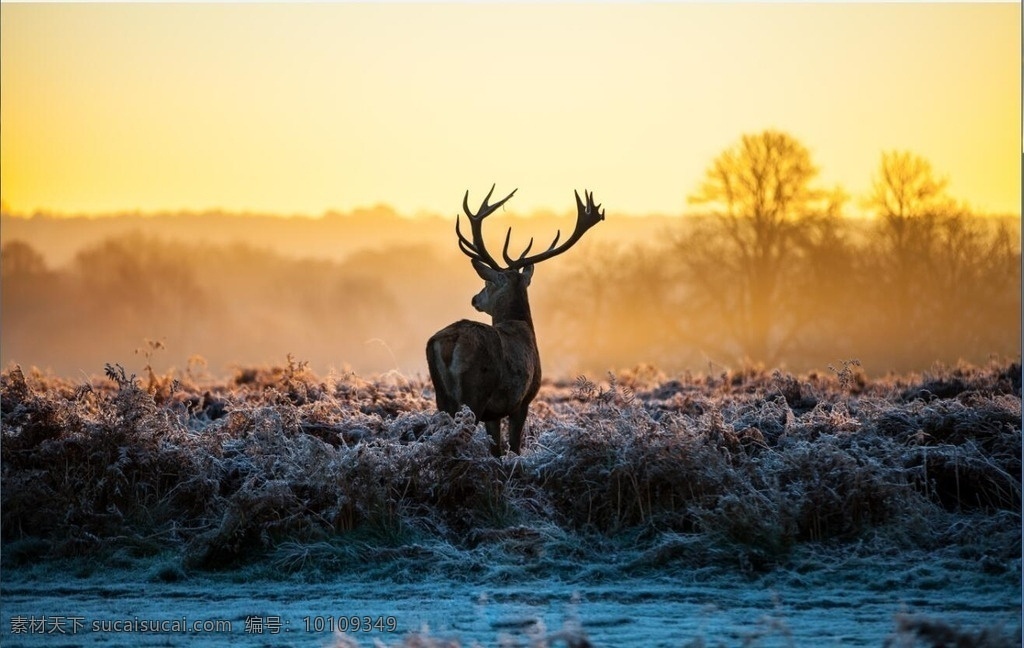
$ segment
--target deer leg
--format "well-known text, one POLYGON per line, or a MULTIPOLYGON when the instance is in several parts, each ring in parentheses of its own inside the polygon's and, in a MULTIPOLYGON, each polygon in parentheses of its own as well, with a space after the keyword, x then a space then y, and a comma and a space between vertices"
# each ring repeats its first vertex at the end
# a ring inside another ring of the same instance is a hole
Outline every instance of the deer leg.
POLYGON ((502 457, 501 428, 501 419, 497 419, 497 420, 485 422, 485 427, 492 440, 492 447, 491 445, 492 454, 496 457, 502 457))
POLYGON ((527 416, 528 406, 523 406, 522 408, 512 413, 509 417, 509 442, 511 451, 516 454, 520 453, 522 434, 527 416))

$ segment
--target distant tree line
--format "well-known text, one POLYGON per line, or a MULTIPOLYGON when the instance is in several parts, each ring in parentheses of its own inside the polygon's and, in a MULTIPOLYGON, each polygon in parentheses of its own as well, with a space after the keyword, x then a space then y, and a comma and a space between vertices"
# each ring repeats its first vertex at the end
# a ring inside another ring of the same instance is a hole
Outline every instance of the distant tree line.
MULTIPOLYGON (((1020 356, 1021 263, 1020 220, 979 216, 949 195, 948 185, 921 156, 895 150, 882 154, 870 195, 860 198, 872 219, 849 218, 843 214, 849 199, 839 188, 822 188, 808 149, 788 134, 771 130, 745 136, 714 159, 689 199, 695 213, 675 219, 652 241, 613 244, 595 238, 537 273, 530 291, 545 370, 551 376, 652 364, 666 371, 719 369, 748 363, 803 371, 858 359, 869 373, 926 369, 936 361, 984 363, 991 356, 1020 356)), ((288 353, 319 370, 425 373, 424 343, 433 332, 460 317, 473 316, 468 300, 480 288, 448 229, 444 248, 432 242, 356 252, 340 260, 294 258, 258 246, 164 240, 133 231, 86 244, 66 266, 49 267, 40 249, 21 240, 3 241, 0 295, 0 350, 4 363, 15 361, 69 374, 98 373, 105 362, 126 362, 149 339, 164 343, 156 362, 181 367, 193 353, 204 357, 211 372, 224 373, 232 366, 282 362, 288 353)), ((372 242, 372 219, 358 228, 372 242)), ((303 218, 302 232, 315 226, 303 218)))
POLYGON ((572 289, 550 291, 540 312, 557 312, 565 352, 604 358, 604 363, 623 364, 634 358, 655 358, 659 364, 673 368, 745 363, 819 369, 842 359, 858 359, 871 371, 924 369, 934 362, 985 361, 992 355, 1020 355, 1021 262, 1019 222, 979 216, 947 194, 948 181, 937 177, 928 161, 906 151, 883 152, 870 195, 862 200, 873 219, 844 218, 842 209, 848 198, 841 189, 826 189, 815 184, 818 172, 806 147, 786 133, 770 130, 745 136, 710 163, 703 181, 688 200, 705 211, 688 217, 661 242, 625 249, 589 249, 589 258, 565 271, 558 284, 572 289))

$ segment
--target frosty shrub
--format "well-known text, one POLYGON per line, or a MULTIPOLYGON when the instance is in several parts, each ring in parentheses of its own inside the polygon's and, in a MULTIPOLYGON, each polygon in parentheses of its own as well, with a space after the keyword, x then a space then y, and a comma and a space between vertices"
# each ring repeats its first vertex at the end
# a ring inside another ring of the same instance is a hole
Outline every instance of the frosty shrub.
POLYGON ((989 556, 1019 557, 1021 489, 1021 369, 1018 363, 936 370, 929 374, 870 380, 837 372, 797 376, 754 369, 716 375, 668 377, 650 366, 612 375, 600 383, 587 380, 545 382, 532 410, 523 456, 491 457, 485 432, 467 409, 453 417, 435 411, 430 383, 392 374, 371 380, 352 375, 317 376, 290 358, 283 367, 241 369, 225 384, 188 373, 136 379, 114 364, 102 375, 77 384, 12 366, 0 374, 2 538, 6 562, 79 554, 178 552, 188 568, 217 569, 267 559, 288 569, 335 565, 398 553, 416 561, 423 551, 442 558, 447 547, 508 552, 528 558, 629 541, 656 560, 699 560, 741 556, 744 565, 772 564, 800 543, 882 542, 919 548, 960 541, 989 556))

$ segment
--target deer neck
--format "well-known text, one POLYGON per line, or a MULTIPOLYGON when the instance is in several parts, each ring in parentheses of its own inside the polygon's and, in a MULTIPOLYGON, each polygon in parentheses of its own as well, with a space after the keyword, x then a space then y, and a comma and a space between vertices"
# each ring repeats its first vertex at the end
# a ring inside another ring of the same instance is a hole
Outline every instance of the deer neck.
POLYGON ((496 326, 503 323, 518 321, 525 322, 532 333, 534 329, 530 307, 527 294, 524 290, 521 294, 501 305, 492 315, 492 325, 496 326))

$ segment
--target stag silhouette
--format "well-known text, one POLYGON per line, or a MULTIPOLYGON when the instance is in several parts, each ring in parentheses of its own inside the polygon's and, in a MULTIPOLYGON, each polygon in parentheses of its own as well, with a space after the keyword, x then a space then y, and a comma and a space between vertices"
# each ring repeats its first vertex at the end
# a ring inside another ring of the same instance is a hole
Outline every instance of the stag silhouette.
POLYGON ((492 325, 468 320, 457 321, 434 334, 427 343, 426 354, 438 410, 454 415, 463 405, 467 406, 485 426, 492 439, 492 451, 495 456, 502 455, 501 420, 509 418, 509 445, 512 452, 519 454, 528 410, 541 385, 541 365, 527 292, 536 264, 563 253, 576 244, 585 233, 604 218, 604 212, 593 201, 593 194, 585 191, 586 202, 575 192, 578 213, 574 230, 567 240, 559 246, 560 230, 547 250, 528 257, 533 244, 532 238, 524 251, 515 260, 508 255, 511 227, 507 231, 502 253, 506 266, 502 267, 486 249, 481 230, 483 220, 512 197, 516 190, 495 204, 487 204, 494 190, 494 185, 475 214, 468 208, 469 190, 463 199, 463 209, 470 222, 471 240, 462 235, 459 216, 455 225, 459 247, 471 260, 472 266, 485 283, 484 288, 471 299, 474 308, 491 316, 492 325))

